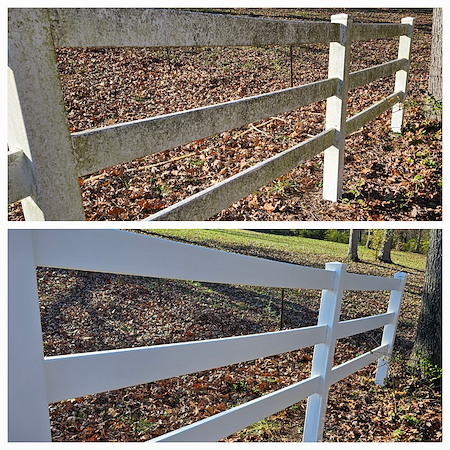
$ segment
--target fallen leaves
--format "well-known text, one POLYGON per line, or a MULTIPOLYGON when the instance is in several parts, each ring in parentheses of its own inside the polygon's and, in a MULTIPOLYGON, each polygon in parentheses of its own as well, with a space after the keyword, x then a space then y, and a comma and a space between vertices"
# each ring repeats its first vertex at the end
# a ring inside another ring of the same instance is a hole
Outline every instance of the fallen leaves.
POLYGON ((270 203, 268 203, 266 202, 263 207, 267 212, 273 212, 276 208, 277 207, 270 203))

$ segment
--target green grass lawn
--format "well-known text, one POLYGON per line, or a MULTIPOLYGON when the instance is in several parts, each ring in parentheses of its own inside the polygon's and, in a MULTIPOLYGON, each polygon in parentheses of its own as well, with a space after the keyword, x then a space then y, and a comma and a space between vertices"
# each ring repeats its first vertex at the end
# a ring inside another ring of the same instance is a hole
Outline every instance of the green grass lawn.
MULTIPOLYGON (((166 229, 164 230, 149 230, 150 233, 160 236, 204 246, 245 253, 253 249, 252 254, 257 250, 261 257, 270 257, 271 252, 275 251, 278 255, 281 252, 286 253, 285 257, 295 262, 300 254, 306 262, 310 254, 312 261, 311 265, 315 265, 318 255, 320 260, 329 261, 345 261, 347 253, 347 244, 322 240, 313 239, 296 236, 287 236, 262 233, 248 230, 224 229, 166 229)), ((425 270, 426 255, 416 253, 393 250, 391 254, 394 265, 385 264, 392 267, 401 266, 406 269, 412 269, 421 271, 425 270)), ((370 263, 376 262, 376 251, 360 245, 358 249, 360 259, 365 262, 370 263)))

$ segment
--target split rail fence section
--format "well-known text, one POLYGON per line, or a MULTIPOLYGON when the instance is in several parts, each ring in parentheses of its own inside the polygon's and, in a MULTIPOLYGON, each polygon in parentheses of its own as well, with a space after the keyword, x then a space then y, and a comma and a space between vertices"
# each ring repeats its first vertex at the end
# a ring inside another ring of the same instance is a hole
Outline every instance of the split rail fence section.
POLYGON ((51 441, 48 404, 70 398, 132 386, 314 346, 312 368, 310 377, 294 384, 161 436, 154 441, 216 441, 302 400, 308 398, 303 438, 304 442, 321 441, 328 394, 331 385, 378 359, 375 382, 382 385, 387 374, 389 357, 392 352, 406 274, 400 272, 389 278, 348 273, 345 264, 333 262, 320 269, 273 261, 215 250, 117 230, 48 230, 9 230, 9 287, 8 330, 9 424, 9 441, 51 441), (302 328, 233 337, 86 353, 44 357, 36 276, 36 267, 49 267, 230 284, 323 290, 317 325, 302 328), (344 290, 369 291, 391 291, 386 313, 340 322, 341 302, 344 290), (381 327, 383 332, 380 344, 372 350, 333 368, 335 342, 339 339, 381 327))
POLYGON ((21 200, 26 220, 85 220, 78 178, 99 170, 159 152, 327 99, 326 128, 314 137, 286 150, 151 216, 144 220, 205 220, 323 151, 324 159, 323 198, 336 202, 342 192, 345 137, 392 107, 392 131, 401 132, 409 66, 413 19, 405 18, 398 24, 355 24, 346 14, 333 15, 330 22, 311 22, 262 19, 158 9, 31 9, 11 8, 9 12, 9 141, 9 203, 21 200), (214 105, 70 134, 56 62, 55 47, 184 47, 296 45, 330 42, 328 78, 321 81, 214 105), (349 74, 351 42, 399 36, 398 59, 349 74), (396 78, 393 93, 353 117, 347 118, 347 98, 349 90, 393 74, 396 78))

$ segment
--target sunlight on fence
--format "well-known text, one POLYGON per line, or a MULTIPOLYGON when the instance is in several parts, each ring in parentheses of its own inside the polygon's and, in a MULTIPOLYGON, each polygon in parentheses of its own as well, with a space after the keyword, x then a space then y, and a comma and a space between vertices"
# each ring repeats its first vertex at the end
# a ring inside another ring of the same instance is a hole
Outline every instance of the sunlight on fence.
POLYGON ((383 385, 388 369, 387 361, 392 352, 406 274, 398 273, 392 278, 347 273, 345 263, 327 263, 324 270, 235 254, 123 231, 109 230, 44 230, 9 230, 8 362, 9 441, 51 441, 48 403, 76 397, 141 384, 313 346, 314 353, 310 378, 159 437, 154 441, 216 441, 304 399, 308 398, 303 438, 304 442, 321 440, 329 388, 333 384, 371 363, 378 360, 375 382, 383 385), (274 332, 170 344, 44 357, 36 276, 36 267, 49 267, 131 275, 259 286, 317 289, 323 291, 317 325, 274 332), (346 290, 373 291, 391 291, 387 311, 377 315, 340 322, 342 294, 346 290), (380 344, 370 351, 333 368, 336 340, 382 327, 383 333, 380 344))

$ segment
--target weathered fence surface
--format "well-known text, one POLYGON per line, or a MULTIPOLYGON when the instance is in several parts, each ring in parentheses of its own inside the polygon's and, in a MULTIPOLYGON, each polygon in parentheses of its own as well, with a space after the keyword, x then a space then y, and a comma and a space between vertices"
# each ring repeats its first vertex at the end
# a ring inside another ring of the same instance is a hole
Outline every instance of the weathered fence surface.
POLYGON ((388 109, 393 107, 392 130, 400 132, 403 119, 403 105, 407 87, 413 19, 405 17, 400 24, 353 24, 351 18, 343 14, 333 16, 330 22, 309 22, 261 19, 157 9, 39 9, 10 8, 9 13, 8 55, 9 69, 9 175, 8 194, 10 203, 21 200, 26 220, 85 220, 77 177, 235 128, 315 102, 327 99, 326 127, 322 133, 162 211, 145 220, 204 220, 325 150, 323 198, 336 202, 342 192, 345 137, 388 109), (70 134, 56 64, 55 47, 103 47, 144 46, 148 47, 293 45, 319 42, 330 43, 328 79, 275 92, 176 113, 70 134), (349 74, 350 45, 353 41, 400 36, 398 59, 349 74), (395 73, 396 79, 392 95, 353 117, 347 119, 347 96, 349 90, 395 73))
POLYGON ((154 441, 216 441, 308 397, 303 441, 321 441, 328 393, 331 385, 378 359, 375 383, 383 384, 388 368, 388 359, 392 351, 406 274, 398 273, 392 279, 348 273, 344 263, 329 263, 324 270, 256 258, 115 230, 9 230, 9 292, 8 315, 9 441, 51 441, 48 404, 66 399, 150 382, 313 346, 314 354, 310 378, 159 437, 154 441), (36 276, 38 266, 221 283, 323 290, 317 325, 268 333, 87 353, 44 357, 36 276), (370 291, 391 291, 386 313, 340 322, 341 296, 345 290, 370 291), (385 329, 380 344, 368 352, 333 368, 335 343, 339 339, 381 327, 385 329))

